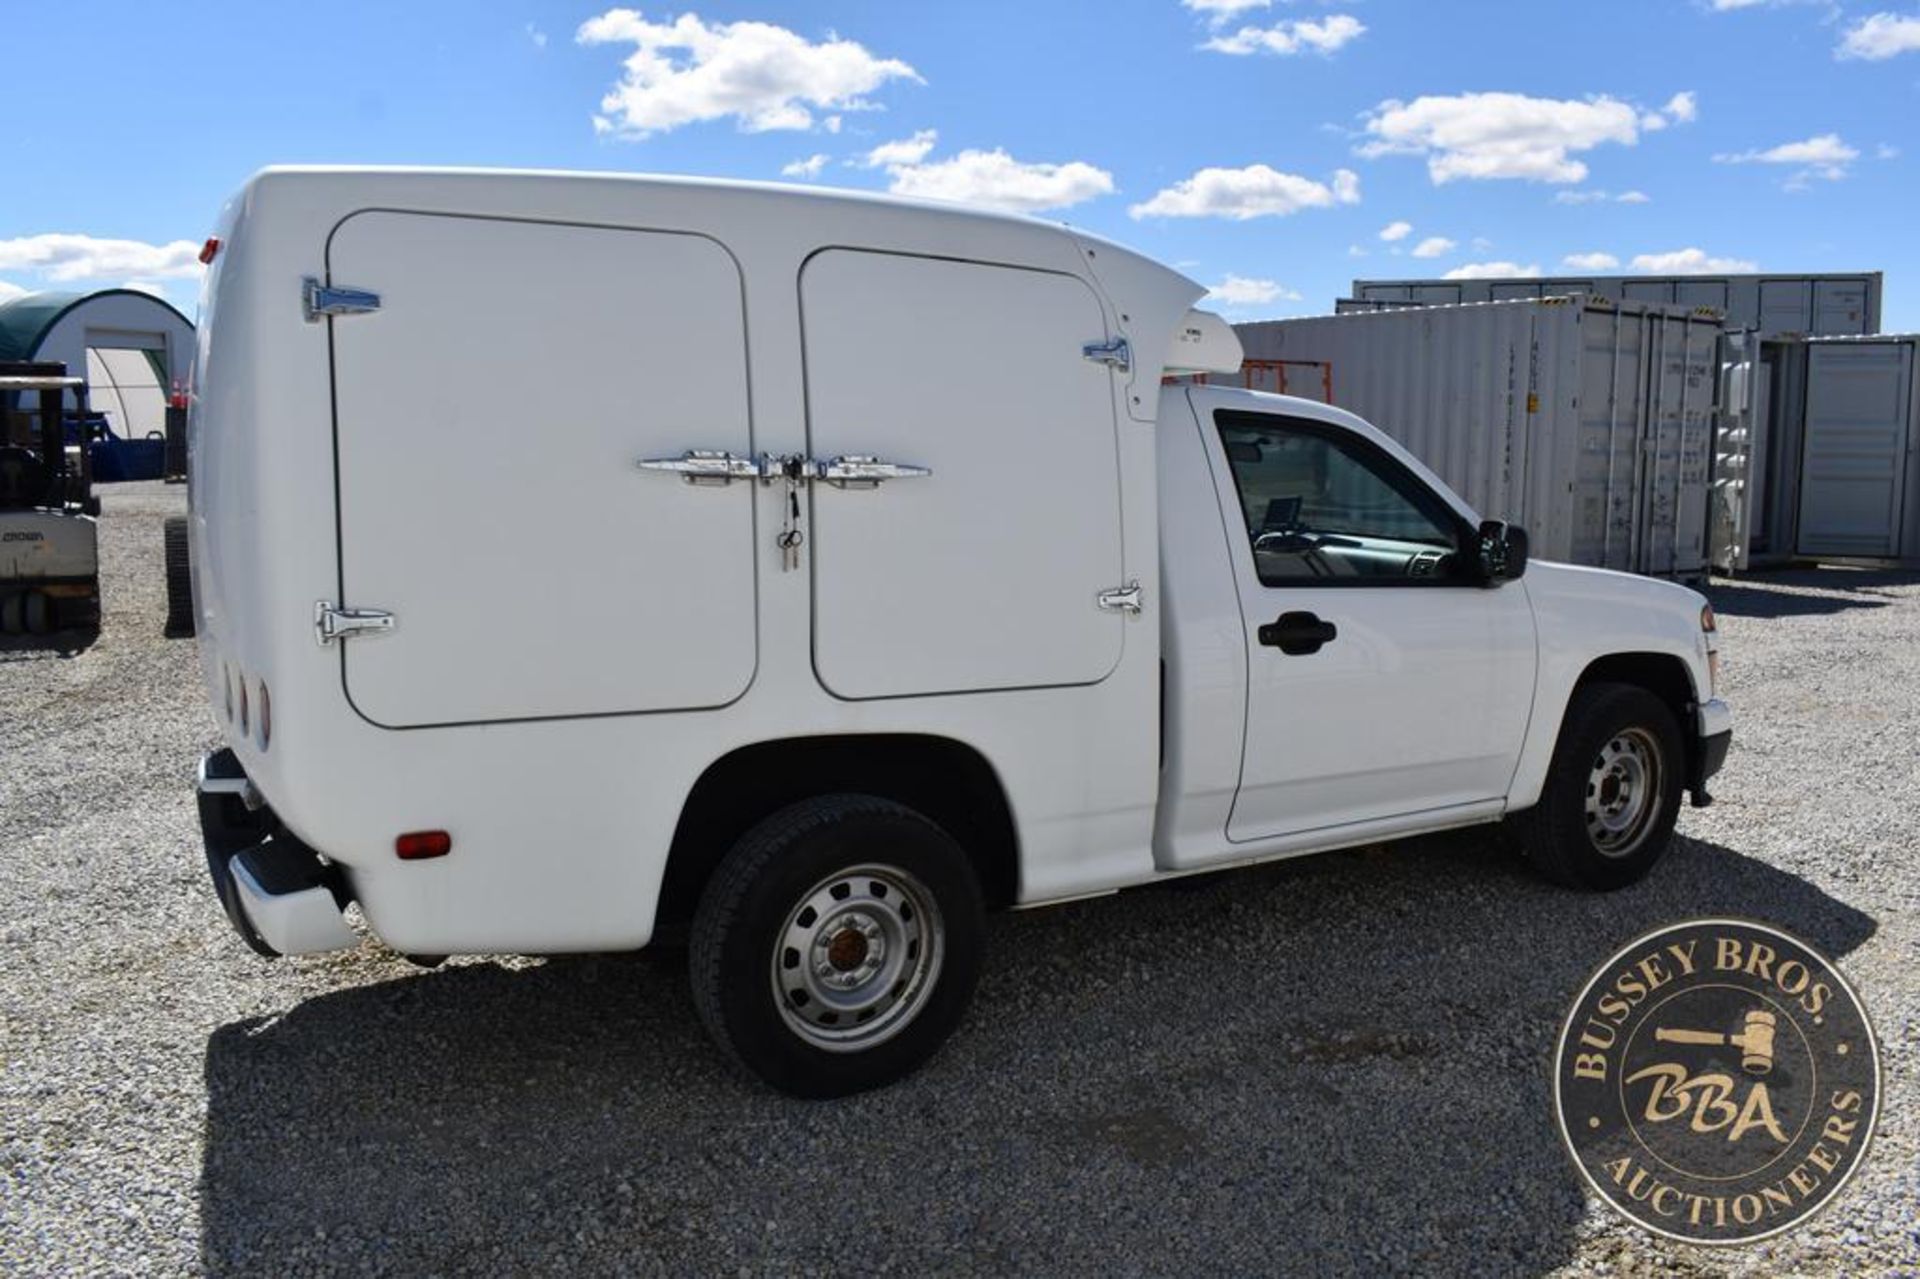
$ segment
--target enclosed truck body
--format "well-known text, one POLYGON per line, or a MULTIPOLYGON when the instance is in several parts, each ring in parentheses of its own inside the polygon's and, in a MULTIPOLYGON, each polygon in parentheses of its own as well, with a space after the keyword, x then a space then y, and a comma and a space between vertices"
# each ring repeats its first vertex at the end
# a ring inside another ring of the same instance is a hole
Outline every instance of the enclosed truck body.
POLYGON ((1239 388, 1161 385, 1166 373, 1238 370, 1241 348, 1188 279, 1117 246, 1058 225, 868 196, 676 179, 449 171, 269 170, 248 182, 217 228, 189 423, 193 559, 203 672, 229 746, 201 763, 201 818, 214 885, 242 937, 266 954, 356 945, 341 910, 356 901, 371 932, 407 954, 618 950, 688 933, 697 1007, 721 1044, 778 1087, 818 1095, 884 1083, 929 1055, 961 1015, 978 965, 982 908, 1038 905, 1229 865, 1519 815, 1537 859, 1554 876, 1597 888, 1636 878, 1664 848, 1683 788, 1703 800, 1731 723, 1713 689, 1711 616, 1690 590, 1615 574, 1526 562, 1525 534, 1479 516, 1403 448, 1343 410, 1239 388))

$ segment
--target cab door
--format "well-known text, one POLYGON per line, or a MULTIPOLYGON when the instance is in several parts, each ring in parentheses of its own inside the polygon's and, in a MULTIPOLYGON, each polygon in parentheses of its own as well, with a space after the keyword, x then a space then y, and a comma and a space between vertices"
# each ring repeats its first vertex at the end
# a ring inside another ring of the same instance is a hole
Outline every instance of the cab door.
POLYGON ((703 708, 737 699, 752 680, 757 657, 752 485, 684 485, 638 469, 640 459, 684 452, 689 444, 751 456, 742 279, 726 247, 700 235, 374 210, 347 217, 328 241, 329 284, 378 294, 377 309, 330 319, 334 367, 341 597, 334 603, 392 614, 393 629, 342 643, 345 689, 362 716, 389 728, 703 708))
POLYGON ((1475 529, 1383 442, 1333 422, 1229 407, 1227 397, 1195 391, 1199 424, 1214 471, 1241 599, 1249 672, 1247 723, 1240 784, 1228 824, 1229 841, 1245 843, 1466 807, 1505 797, 1524 737, 1534 684, 1534 625, 1522 583, 1490 587, 1470 583, 1460 569, 1475 529))

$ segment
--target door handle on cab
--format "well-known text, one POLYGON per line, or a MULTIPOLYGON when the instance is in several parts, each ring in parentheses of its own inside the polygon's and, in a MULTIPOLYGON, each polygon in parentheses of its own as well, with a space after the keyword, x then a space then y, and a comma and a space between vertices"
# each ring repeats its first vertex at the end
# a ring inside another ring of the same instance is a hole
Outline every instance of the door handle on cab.
POLYGON ((1316 652, 1325 644, 1334 640, 1338 633, 1335 624, 1323 620, 1313 613, 1304 611, 1292 611, 1281 614, 1276 621, 1258 628, 1257 637, 1260 645, 1279 648, 1286 655, 1308 655, 1316 652))

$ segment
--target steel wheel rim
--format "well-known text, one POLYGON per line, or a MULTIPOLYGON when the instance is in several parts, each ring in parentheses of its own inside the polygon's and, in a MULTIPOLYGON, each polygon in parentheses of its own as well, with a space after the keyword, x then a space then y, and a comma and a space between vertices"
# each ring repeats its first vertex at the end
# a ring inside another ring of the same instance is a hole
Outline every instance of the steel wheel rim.
POLYGON ((1604 742, 1596 756, 1586 784, 1584 812, 1589 837, 1601 855, 1618 858, 1633 854, 1644 842, 1661 812, 1664 762, 1658 743, 1646 730, 1634 727, 1621 730, 1604 742))
POLYGON ((863 864, 835 872, 799 896, 774 941, 771 957, 773 995, 785 1026, 809 1044, 834 1053, 867 1050, 899 1034, 925 1008, 944 960, 944 925, 932 893, 916 876, 893 865, 863 864))

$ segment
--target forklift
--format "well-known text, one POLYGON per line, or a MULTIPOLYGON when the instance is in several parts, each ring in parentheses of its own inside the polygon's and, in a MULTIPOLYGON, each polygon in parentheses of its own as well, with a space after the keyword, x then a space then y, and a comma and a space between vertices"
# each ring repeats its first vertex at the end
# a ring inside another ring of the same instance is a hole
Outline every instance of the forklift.
POLYGON ((66 396, 74 397, 83 434, 86 417, 86 384, 57 362, 0 362, 0 633, 42 635, 55 631, 98 629, 100 618, 97 526, 98 500, 93 494, 85 438, 69 442, 66 396))

